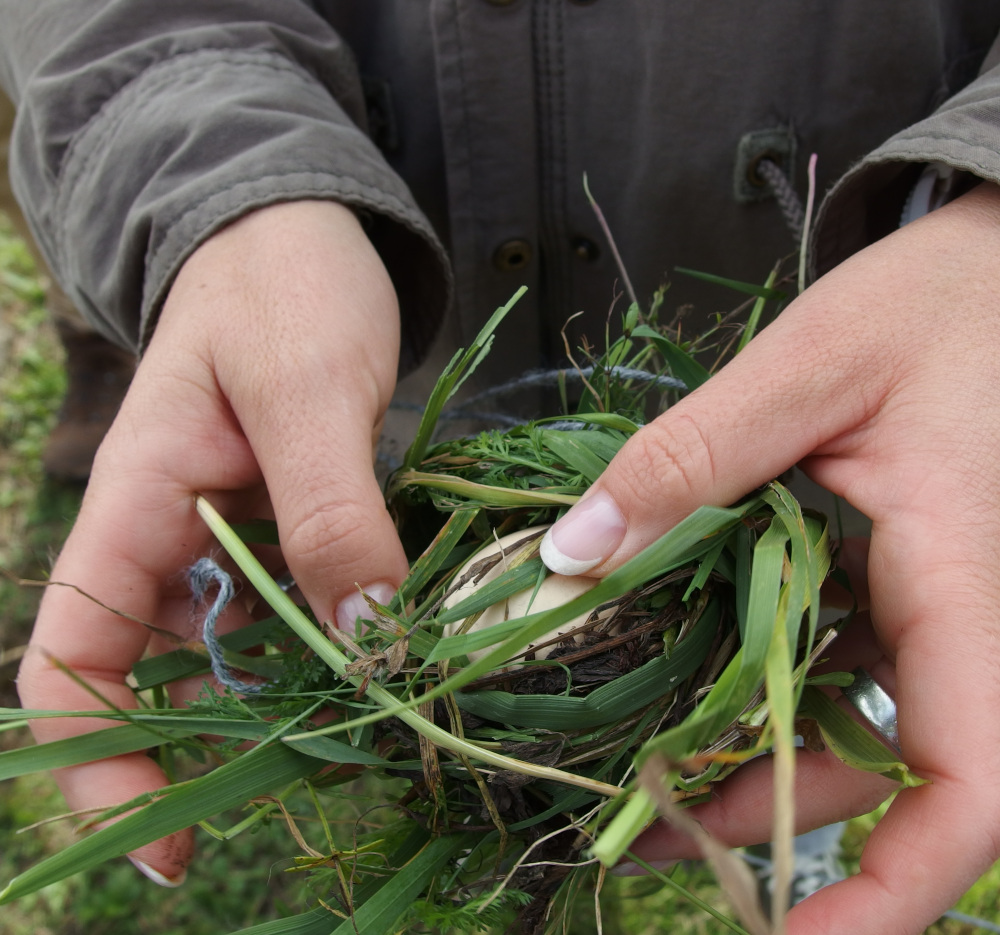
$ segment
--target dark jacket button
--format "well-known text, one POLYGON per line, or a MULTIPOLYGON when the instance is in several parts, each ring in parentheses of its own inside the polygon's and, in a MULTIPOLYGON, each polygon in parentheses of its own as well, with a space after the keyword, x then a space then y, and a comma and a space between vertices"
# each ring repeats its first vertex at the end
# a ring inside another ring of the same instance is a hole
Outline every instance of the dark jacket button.
POLYGON ((523 239, 511 239, 499 245, 493 253, 493 263, 496 268, 503 272, 517 271, 523 269, 530 263, 532 256, 532 248, 530 243, 523 239))
POLYGON ((575 237, 571 242, 571 248, 574 255, 582 261, 590 263, 594 262, 599 258, 600 252, 598 245, 588 238, 582 237, 575 237))

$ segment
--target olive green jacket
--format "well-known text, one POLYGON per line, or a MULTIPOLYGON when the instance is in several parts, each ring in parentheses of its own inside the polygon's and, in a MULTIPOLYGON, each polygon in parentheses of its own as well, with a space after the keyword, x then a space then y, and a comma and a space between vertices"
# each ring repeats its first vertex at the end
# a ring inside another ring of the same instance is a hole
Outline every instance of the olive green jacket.
POLYGON ((337 199, 357 208, 395 281, 403 312, 404 368, 423 356, 450 303, 466 335, 523 283, 531 287, 500 342, 508 371, 558 357, 566 317, 585 310, 572 327, 598 333, 622 278, 583 186, 586 174, 641 301, 672 277, 671 304, 697 299, 705 313, 732 305, 731 296, 671 273, 677 265, 760 283, 778 258, 796 249, 783 214, 758 170, 761 157, 773 158, 804 197, 809 155, 818 154, 818 191, 827 193, 812 247, 818 273, 892 230, 925 164, 960 169, 959 177, 1000 181, 1000 68, 992 68, 1000 7, 994 0, 714 0, 710 3, 626 0, 0 0, 0 82, 20 108, 12 145, 12 184, 43 250, 69 294, 104 333, 123 344, 141 349, 180 264, 212 232, 250 210, 277 201, 305 198, 337 199))

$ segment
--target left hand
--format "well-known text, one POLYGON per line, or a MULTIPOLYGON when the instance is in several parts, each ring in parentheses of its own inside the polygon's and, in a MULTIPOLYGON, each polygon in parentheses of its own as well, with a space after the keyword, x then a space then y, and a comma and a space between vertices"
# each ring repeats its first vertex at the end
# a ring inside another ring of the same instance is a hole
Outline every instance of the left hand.
MULTIPOLYGON (((184 568, 218 547, 195 508, 195 494, 204 494, 230 522, 273 516, 278 524, 283 556, 266 547, 260 554, 278 574, 286 565, 319 620, 353 624, 361 598, 356 585, 387 601, 409 568, 372 467, 373 444, 395 384, 399 341, 398 304, 389 274, 352 209, 330 201, 303 201, 267 205, 222 229, 193 251, 174 283, 125 401, 98 454, 80 513, 51 577, 79 586, 103 602, 100 606, 68 588, 48 588, 17 680, 22 702, 27 709, 98 710, 93 694, 125 711, 138 705, 127 677, 142 654, 166 652, 197 635, 184 568), (110 606, 130 612, 131 621, 109 610, 110 606)), ((100 811, 168 785, 158 763, 142 751, 62 768, 54 773, 71 809, 100 811)), ((144 874, 163 885, 179 885, 195 850, 189 828, 144 845, 128 855, 144 874)), ((53 717, 31 722, 38 742, 59 741, 110 725, 103 719, 53 717)), ((220 620, 220 635, 251 620, 245 601, 234 601, 220 620)), ((169 688, 175 705, 197 696, 204 679, 193 678, 169 688)))
MULTIPOLYGON (((1000 187, 987 184, 858 253, 804 292, 727 367, 632 438, 581 503, 552 528, 550 545, 597 576, 613 570, 702 504, 728 505, 798 462, 809 476, 859 509, 873 524, 868 570, 874 637, 861 659, 896 697, 903 760, 930 784, 901 791, 865 847, 859 875, 814 894, 789 913, 787 931, 796 935, 849 932, 853 935, 915 935, 940 916, 1000 855, 1000 382, 1000 187)), ((799 832, 869 810, 891 791, 885 780, 849 770, 831 756, 802 754, 797 775, 797 823, 799 832)), ((716 799, 693 812, 713 835, 732 845, 758 842, 770 836, 769 765, 763 760, 738 771, 716 799)), ((689 841, 658 825, 635 845, 640 856, 658 860, 698 856, 689 841)))

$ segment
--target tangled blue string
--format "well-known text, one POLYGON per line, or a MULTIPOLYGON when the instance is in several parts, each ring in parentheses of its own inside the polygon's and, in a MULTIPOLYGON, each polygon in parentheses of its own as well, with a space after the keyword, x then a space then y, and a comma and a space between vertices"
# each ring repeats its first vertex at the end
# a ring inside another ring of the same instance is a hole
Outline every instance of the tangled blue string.
POLYGON ((209 655, 213 674, 220 683, 235 692, 246 694, 260 693, 262 685, 244 682, 234 675, 232 670, 225 661, 223 648, 215 633, 218 618, 232 600, 235 592, 232 577, 210 558, 202 558, 189 568, 187 573, 189 585, 196 600, 203 601, 212 583, 217 586, 218 592, 212 605, 206 611, 202 626, 203 640, 209 655))

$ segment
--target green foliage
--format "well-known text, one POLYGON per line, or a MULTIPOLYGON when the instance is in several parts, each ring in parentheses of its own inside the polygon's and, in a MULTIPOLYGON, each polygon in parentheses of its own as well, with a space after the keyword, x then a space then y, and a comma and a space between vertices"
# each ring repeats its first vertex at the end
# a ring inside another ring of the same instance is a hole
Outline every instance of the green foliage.
MULTIPOLYGON (((55 340, 46 327, 45 293, 27 249, 13 234, 8 222, 0 214, 0 366, 0 456, 5 469, 0 478, 0 510, 26 509, 41 477, 39 464, 41 449, 53 423, 53 413, 65 389, 65 381, 55 340)), ((0 550, 0 562, 11 560, 0 550)))
POLYGON ((457 901, 444 905, 434 901, 418 900, 402 923, 402 930, 408 932, 426 931, 446 935, 472 935, 486 931, 504 931, 513 922, 515 909, 526 907, 531 901, 530 894, 511 889, 505 889, 497 898, 490 894, 481 895, 462 901, 457 901))

